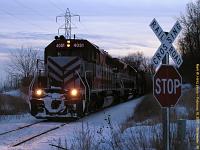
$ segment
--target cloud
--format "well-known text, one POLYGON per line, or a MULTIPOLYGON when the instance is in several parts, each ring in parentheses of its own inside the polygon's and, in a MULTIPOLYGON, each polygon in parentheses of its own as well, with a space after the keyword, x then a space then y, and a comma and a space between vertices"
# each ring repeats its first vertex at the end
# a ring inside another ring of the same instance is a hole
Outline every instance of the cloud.
POLYGON ((110 39, 117 40, 118 38, 113 36, 107 35, 98 34, 94 34, 80 33, 81 34, 77 34, 78 38, 90 39, 94 39, 97 40, 95 39, 100 40, 109 40, 110 39))
POLYGON ((0 55, 1 61, 5 61, 9 60, 10 54, 6 52, 5 54, 5 52, 1 52, 0 55))
POLYGON ((147 43, 142 43, 131 41, 127 41, 129 42, 124 42, 124 44, 129 45, 133 45, 141 47, 149 47, 151 46, 147 43))
POLYGON ((33 40, 49 40, 53 37, 55 36, 52 34, 45 33, 29 32, 22 32, 6 33, 2 33, 1 31, 0 35, 0 39, 11 39, 26 40, 30 39, 33 40))
POLYGON ((27 48, 39 49, 41 50, 45 48, 54 38, 54 35, 52 34, 45 33, 27 32, 23 32, 5 33, 6 32, 2 33, 1 31, 0 36, 0 52, 8 53, 11 51, 18 50, 16 49, 21 49, 22 47, 27 48))

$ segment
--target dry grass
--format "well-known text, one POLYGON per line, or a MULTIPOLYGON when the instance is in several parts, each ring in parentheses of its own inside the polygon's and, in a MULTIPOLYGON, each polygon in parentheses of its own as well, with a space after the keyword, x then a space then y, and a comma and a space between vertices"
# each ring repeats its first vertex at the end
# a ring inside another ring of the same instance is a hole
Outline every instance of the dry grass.
MULTIPOLYGON (((162 113, 161 108, 152 94, 150 94, 145 96, 142 102, 138 105, 133 113, 132 117, 128 118, 122 125, 122 128, 120 129, 124 130, 129 127, 139 124, 152 125, 158 123, 160 123, 162 120, 162 113)), ((176 109, 175 107, 170 109, 170 120, 173 122, 179 119, 185 119, 194 120, 195 118, 195 88, 189 90, 184 92, 181 97, 176 107, 182 107, 186 108, 187 112, 187 114, 182 114, 184 115, 177 114, 175 110, 176 109)))
POLYGON ((89 128, 88 124, 84 124, 82 121, 82 125, 81 129, 78 129, 74 134, 74 139, 72 140, 72 144, 70 148, 72 150, 91 150, 95 149, 98 150, 98 146, 94 141, 94 132, 89 128))
POLYGON ((148 94, 150 95, 145 96, 143 100, 136 108, 134 113, 134 117, 133 117, 136 122, 141 122, 147 120, 145 119, 150 119, 155 117, 159 117, 159 115, 161 111, 161 109, 159 105, 155 99, 152 94, 148 94))
POLYGON ((122 131, 129 127, 136 125, 137 125, 137 123, 141 124, 141 121, 143 125, 144 124, 152 125, 157 123, 160 122, 161 118, 161 109, 159 105, 155 99, 152 94, 147 94, 143 99, 141 103, 140 102, 134 111, 133 110, 133 115, 130 117, 122 124, 121 129, 122 131))
MULTIPOLYGON (((56 144, 49 144, 51 145, 58 148, 58 150, 64 149, 65 150, 101 150, 139 150, 137 149, 145 150, 152 149, 159 150, 163 150, 162 129, 162 125, 144 126, 136 126, 128 129, 123 132, 118 128, 113 128, 115 125, 112 124, 110 119, 109 117, 107 118, 108 128, 101 129, 105 131, 106 131, 107 135, 101 134, 104 132, 98 133, 100 131, 92 129, 91 129, 88 124, 86 124, 82 123, 82 128, 77 130, 76 131, 73 137, 73 139, 71 145, 67 144, 66 140, 66 138, 62 145, 61 143, 62 143, 60 139, 58 140, 56 144)), ((188 128, 187 129, 186 134, 184 142, 184 148, 188 149, 192 149, 194 148, 195 136, 195 130, 193 126, 192 126, 188 128)), ((171 141, 170 148, 171 150, 175 150, 180 149, 180 143, 179 138, 177 135, 177 123, 176 125, 175 123, 171 125, 171 141)))
POLYGON ((13 115, 25 113, 29 112, 29 108, 28 105, 24 99, 20 97, 15 97, 7 95, 0 94, 0 115, 13 115))
POLYGON ((189 119, 193 119, 191 120, 195 119, 195 107, 196 103, 195 96, 196 98, 195 92, 195 88, 191 89, 182 94, 182 95, 179 101, 178 105, 180 105, 186 107, 189 115, 188 118, 189 119))

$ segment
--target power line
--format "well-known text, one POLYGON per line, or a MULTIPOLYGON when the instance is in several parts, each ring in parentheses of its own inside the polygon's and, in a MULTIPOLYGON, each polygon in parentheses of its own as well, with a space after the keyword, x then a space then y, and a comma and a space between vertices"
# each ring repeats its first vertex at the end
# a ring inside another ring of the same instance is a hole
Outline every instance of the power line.
MULTIPOLYGON (((30 11, 30 9, 33 13, 34 11, 36 15, 37 14, 40 16, 42 16, 46 18, 47 16, 44 15, 38 11, 30 7, 29 7, 26 5, 17 0, 14 0, 15 3, 19 6, 23 8, 25 8, 30 11)), ((51 19, 52 19, 52 18, 51 17, 51 19)))
POLYGON ((64 11, 64 10, 57 6, 58 5, 51 0, 49 0, 50 4, 56 8, 58 10, 62 12, 64 11))
POLYGON ((85 30, 88 35, 90 34, 89 31, 85 25, 81 22, 80 23, 81 25, 85 30))
POLYGON ((38 28, 43 29, 41 30, 46 30, 46 29, 34 23, 30 22, 27 20, 20 18, 16 15, 14 15, 14 14, 2 9, 0 9, 0 11, 1 11, 9 16, 13 17, 14 18, 26 23, 38 28))

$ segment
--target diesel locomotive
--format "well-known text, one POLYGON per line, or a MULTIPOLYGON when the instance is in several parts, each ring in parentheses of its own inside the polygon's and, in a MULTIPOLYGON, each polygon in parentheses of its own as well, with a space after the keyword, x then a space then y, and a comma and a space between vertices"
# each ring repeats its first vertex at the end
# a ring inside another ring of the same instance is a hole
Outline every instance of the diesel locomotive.
POLYGON ((87 40, 79 39, 67 39, 63 36, 57 37, 45 48, 43 61, 39 60, 37 62, 37 66, 34 77, 29 88, 29 103, 31 114, 37 118, 60 117, 81 117, 89 113, 127 100, 134 96, 143 94, 145 90, 145 84, 143 74, 121 60, 117 58, 113 58, 105 51, 87 40))

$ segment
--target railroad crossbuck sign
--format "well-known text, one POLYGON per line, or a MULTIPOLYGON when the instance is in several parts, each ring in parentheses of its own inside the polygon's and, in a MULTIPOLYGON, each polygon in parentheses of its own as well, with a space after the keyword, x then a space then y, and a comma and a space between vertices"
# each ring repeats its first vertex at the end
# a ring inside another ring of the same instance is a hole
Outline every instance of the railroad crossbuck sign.
POLYGON ((156 73, 153 78, 153 91, 154 96, 162 107, 173 107, 177 103, 179 98, 181 95, 181 91, 182 79, 180 75, 176 69, 172 66, 170 65, 161 65, 161 66, 156 73))
POLYGON ((160 46, 154 55, 152 59, 153 64, 157 67, 160 63, 166 54, 167 51, 177 66, 178 66, 179 68, 183 61, 181 56, 175 49, 172 44, 177 36, 181 30, 182 28, 178 21, 175 24, 169 33, 167 34, 164 32, 158 23, 155 18, 154 18, 152 22, 151 21, 150 26, 153 31, 156 35, 162 44, 160 46))

